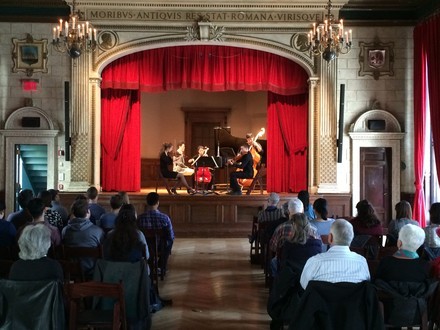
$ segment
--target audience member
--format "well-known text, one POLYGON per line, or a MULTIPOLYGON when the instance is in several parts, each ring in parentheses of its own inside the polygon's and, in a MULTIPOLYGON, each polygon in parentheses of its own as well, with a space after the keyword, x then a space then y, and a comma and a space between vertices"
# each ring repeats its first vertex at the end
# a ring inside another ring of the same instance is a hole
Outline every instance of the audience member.
POLYGON ((412 224, 406 224, 399 230, 397 243, 398 251, 393 256, 389 256, 382 258, 377 269, 375 279, 381 279, 385 281, 423 282, 428 279, 429 271, 429 265, 427 261, 420 258, 416 250, 422 245, 425 239, 425 232, 419 226, 412 224))
POLYGON ((63 281, 63 272, 59 263, 55 260, 50 259, 46 256, 51 244, 51 233, 48 227, 41 223, 33 225, 28 225, 24 227, 19 239, 18 243, 20 251, 19 254, 20 259, 18 260, 12 265, 9 277, 10 280, 28 281, 49 280, 56 280, 63 281))
POLYGON ((390 221, 388 228, 388 235, 389 245, 395 245, 397 242, 398 235, 401 228, 407 224, 411 224, 419 226, 418 222, 412 219, 412 209, 410 203, 406 201, 402 200, 395 205, 396 219, 390 221))
POLYGON ((173 243, 175 237, 171 220, 168 215, 163 213, 158 210, 159 204, 159 196, 156 192, 152 192, 147 195, 146 199, 147 205, 147 211, 144 213, 138 216, 138 224, 140 228, 149 229, 162 229, 166 234, 166 248, 165 255, 160 257, 163 258, 159 263, 165 265, 165 269, 160 271, 166 272, 167 262, 172 249, 173 243))
MULTIPOLYGON (((313 205, 314 211, 316 218, 310 221, 310 224, 314 226, 317 230, 318 235, 328 235, 330 232, 330 228, 332 224, 335 220, 332 218, 328 218, 327 200, 323 198, 319 198, 315 200, 313 205)), ((322 252, 327 251, 327 244, 322 243, 322 252)))
POLYGON ((278 205, 280 198, 278 194, 274 192, 270 193, 267 203, 268 203, 267 208, 257 213, 259 214, 257 214, 259 224, 260 223, 265 222, 269 222, 278 220, 283 217, 283 213, 282 209, 278 208, 278 205))
POLYGON ((307 216, 302 213, 297 213, 292 216, 292 220, 294 228, 294 233, 292 238, 285 241, 282 250, 280 263, 281 269, 287 266, 300 274, 307 260, 311 257, 321 252, 322 241, 319 239, 309 234, 314 231, 310 227, 310 223, 307 216))
POLYGON ((33 224, 43 224, 50 230, 51 234, 51 243, 53 246, 57 246, 61 244, 61 240, 60 233, 57 227, 52 225, 46 220, 44 216, 45 212, 48 208, 45 203, 41 198, 35 198, 28 202, 28 209, 33 219, 33 224))
MULTIPOLYGON (((304 209, 303 203, 299 199, 295 197, 288 201, 289 220, 279 225, 275 230, 270 241, 270 250, 275 253, 280 250, 283 244, 284 244, 285 240, 291 240, 293 236, 294 232, 293 222, 291 220, 294 214, 299 213, 303 213, 304 209)), ((311 234, 316 237, 316 229, 311 227, 315 232, 311 234)))
POLYGON ((46 208, 45 207, 44 219, 50 224, 58 229, 60 234, 64 226, 64 223, 60 214, 58 211, 51 209, 52 205, 52 194, 48 191, 41 191, 38 195, 39 199, 40 197, 44 203, 46 208))
POLYGON ((136 212, 134 206, 131 204, 126 204, 121 207, 117 216, 115 229, 111 230, 108 234, 104 244, 104 258, 113 261, 119 261, 136 262, 142 259, 142 258, 145 253, 146 259, 149 259, 149 253, 147 243, 144 235, 137 227, 136 220, 136 212))
POLYGON ((87 196, 89 205, 90 213, 90 221, 94 224, 98 223, 97 222, 100 218, 105 212, 105 210, 102 206, 98 204, 98 191, 96 187, 90 187, 87 191, 87 196))
MULTIPOLYGON (((89 219, 90 216, 89 205, 86 199, 80 198, 73 203, 71 210, 73 214, 74 218, 70 220, 67 226, 63 229, 62 233, 63 243, 68 246, 83 247, 97 247, 103 242, 104 236, 104 232, 100 227, 93 224, 89 219)), ((86 274, 86 275, 90 275, 94 266, 94 261, 89 259, 84 259, 81 263, 86 274)))
POLYGON ((372 205, 366 200, 362 200, 357 203, 356 207, 357 211, 357 217, 353 218, 351 222, 353 226, 355 235, 383 235, 383 229, 380 221, 376 214, 376 213, 372 205))
POLYGON ((304 208, 304 214, 311 220, 315 219, 316 216, 315 215, 314 210, 311 204, 310 203, 310 198, 309 194, 307 190, 301 190, 298 194, 298 198, 303 202, 304 208))
POLYGON ((32 198, 33 198, 33 194, 32 190, 28 189, 24 189, 18 194, 17 201, 22 210, 9 214, 7 221, 11 222, 18 231, 22 226, 28 223, 32 222, 32 218, 27 209, 27 205, 32 198))
POLYGON ((102 229, 107 230, 114 228, 115 228, 115 221, 118 214, 118 213, 123 205, 123 201, 122 197, 118 194, 111 196, 110 201, 111 211, 106 213, 102 215, 101 216, 97 223, 102 229))
POLYGON ((425 239, 425 233, 419 226, 411 224, 406 224, 399 230, 397 243, 398 251, 392 256, 385 257, 381 260, 376 272, 375 279, 375 285, 380 291, 380 296, 384 306, 384 315, 385 323, 398 326, 392 329, 400 329, 402 325, 407 325, 420 324, 421 315, 426 308, 425 298, 433 291, 434 287, 429 279, 429 262, 420 258, 416 251, 423 243, 425 239))
POLYGON ((16 233, 16 229, 13 224, 12 224, 8 221, 5 218, 5 213, 6 207, 4 202, 0 200, 0 247, 7 247, 13 245, 15 242, 16 233))
POLYGON ((59 191, 55 189, 50 189, 48 190, 51 194, 52 198, 52 209, 53 211, 57 211, 61 216, 63 223, 64 226, 67 225, 68 217, 68 212, 66 208, 62 205, 60 200, 59 191))
POLYGON ((130 204, 129 197, 128 193, 124 191, 120 191, 119 190, 118 195, 120 195, 123 201, 123 204, 130 204))
POLYGON ((339 282, 345 282, 358 283, 370 279, 369 269, 365 258, 359 254, 350 251, 349 247, 354 235, 353 226, 347 221, 343 219, 337 219, 332 224, 329 235, 329 243, 331 246, 327 252, 315 255, 308 260, 305 265, 300 280, 301 285, 305 290, 310 280, 322 281, 334 283, 339 282))
POLYGON ((429 212, 430 216, 430 220, 429 225, 424 228, 426 236, 425 241, 425 250, 431 254, 430 259, 440 256, 440 237, 437 233, 440 226, 440 203, 433 203, 430 208, 429 212))

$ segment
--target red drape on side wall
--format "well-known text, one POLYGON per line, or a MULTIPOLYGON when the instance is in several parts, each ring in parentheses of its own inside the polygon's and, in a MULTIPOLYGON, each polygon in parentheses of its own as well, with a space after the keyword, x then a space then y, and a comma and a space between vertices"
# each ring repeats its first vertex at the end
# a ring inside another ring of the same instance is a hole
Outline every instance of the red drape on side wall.
POLYGON ((307 189, 307 158, 308 136, 307 132, 308 120, 308 103, 306 94, 291 96, 283 96, 268 92, 268 131, 267 184, 271 191, 286 192, 299 192, 300 190, 307 189))
POLYGON ((102 125, 101 138, 102 162, 101 177, 102 187, 104 191, 116 191, 120 190, 129 191, 140 191, 140 109, 139 92, 136 90, 103 90, 101 102, 101 121, 102 125))
POLYGON ((417 26, 414 31, 414 123, 415 145, 414 157, 415 167, 415 181, 414 218, 419 220, 422 226, 425 226, 425 213, 423 187, 424 145, 428 91, 429 89, 429 98, 432 136, 436 161, 437 174, 440 175, 440 96, 438 92, 440 89, 440 64, 438 59, 440 58, 440 14, 436 14, 431 17, 417 26))
MULTIPOLYGON (((266 90, 280 95, 268 104, 275 103, 277 110, 275 119, 278 124, 273 126, 278 130, 283 126, 285 137, 289 139, 287 149, 283 140, 278 140, 283 147, 278 147, 271 151, 268 157, 268 166, 272 163, 277 165, 278 169, 282 168, 284 172, 292 174, 292 166, 296 166, 295 170, 297 174, 285 188, 271 179, 275 176, 268 174, 267 186, 269 191, 298 191, 300 185, 302 190, 308 186, 295 183, 302 177, 304 182, 307 177, 307 158, 294 153, 289 155, 289 161, 295 160, 296 164, 279 162, 284 159, 282 154, 296 149, 302 139, 294 137, 297 131, 286 133, 290 124, 282 121, 298 121, 298 118, 305 118, 305 124, 298 125, 306 130, 307 124, 307 83, 308 75, 299 65, 285 58, 272 54, 254 50, 231 47, 215 46, 184 46, 149 50, 129 55, 114 61, 106 67, 102 74, 101 88, 108 93, 106 97, 111 101, 111 91, 122 90, 138 90, 148 92, 161 92, 170 90, 191 88, 206 91, 221 91, 234 90, 255 91, 266 90), (299 98, 281 98, 282 95, 299 95, 299 98), (297 115, 289 114, 287 109, 292 109, 297 115), (300 108, 304 112, 299 116, 300 108), (301 100, 302 105, 298 104, 301 100)), ((109 158, 103 158, 102 168, 113 168, 116 163, 109 158)), ((126 130, 126 135, 131 134, 130 139, 140 141, 140 134, 126 130)), ((117 125, 103 120, 101 125, 104 133, 107 129, 107 125, 117 125)), ((110 187, 102 178, 103 188, 110 187)), ((118 106, 108 105, 109 110, 118 106)), ((139 190, 124 188, 129 191, 139 190)), ((116 115, 113 120, 118 120, 116 115)), ((307 136, 304 143, 307 144, 307 136)))

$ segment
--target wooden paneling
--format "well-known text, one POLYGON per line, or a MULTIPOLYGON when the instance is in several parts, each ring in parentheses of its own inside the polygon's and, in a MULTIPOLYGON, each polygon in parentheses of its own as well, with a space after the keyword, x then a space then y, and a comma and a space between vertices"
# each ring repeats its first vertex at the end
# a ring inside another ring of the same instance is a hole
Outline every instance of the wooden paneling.
MULTIPOLYGON (((197 195, 191 196, 182 191, 178 196, 165 194, 162 188, 160 200, 160 210, 170 216, 177 237, 246 237, 250 233, 253 216, 257 214, 259 208, 266 206, 268 195, 253 194, 240 196, 218 195, 197 195)), ((314 195, 310 197, 311 203, 317 198, 325 198, 328 202, 330 215, 341 217, 351 217, 351 194, 328 194, 326 195, 314 195)), ((147 193, 155 190, 151 188, 142 193, 133 193, 129 195, 130 201, 136 208, 138 214, 144 212, 146 203, 145 198, 147 193)), ((61 202, 68 208, 78 193, 61 193, 61 202)), ((100 193, 99 203, 109 211, 109 197, 115 193, 100 193)), ((297 194, 280 194, 281 199, 280 204, 281 205, 297 194)))

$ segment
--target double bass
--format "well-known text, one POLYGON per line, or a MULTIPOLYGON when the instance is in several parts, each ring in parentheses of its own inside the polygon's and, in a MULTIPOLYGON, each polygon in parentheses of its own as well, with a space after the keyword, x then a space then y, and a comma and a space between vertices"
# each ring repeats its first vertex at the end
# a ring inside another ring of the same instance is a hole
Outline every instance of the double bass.
MULTIPOLYGON (((257 167, 261 160, 261 156, 257 150, 255 146, 255 143, 256 145, 258 139, 265 134, 265 129, 264 127, 260 129, 260 130, 252 140, 252 145, 250 145, 249 150, 252 156, 253 160, 253 178, 251 179, 240 179, 238 180, 239 184, 240 184, 245 187, 249 187, 257 173, 257 167)), ((240 153, 237 157, 241 157, 240 153)), ((242 169, 238 169, 236 170, 240 170, 242 169)), ((238 161, 238 159, 235 160, 238 161)))

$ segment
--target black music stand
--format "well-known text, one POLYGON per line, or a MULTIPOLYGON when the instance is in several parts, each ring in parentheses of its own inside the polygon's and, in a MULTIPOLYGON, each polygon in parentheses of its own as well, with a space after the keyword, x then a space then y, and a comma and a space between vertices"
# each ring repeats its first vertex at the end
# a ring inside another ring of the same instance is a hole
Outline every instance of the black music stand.
MULTIPOLYGON (((212 169, 219 168, 218 162, 216 160, 213 156, 210 156, 206 157, 201 157, 194 163, 195 167, 195 173, 197 176, 198 168, 201 167, 206 167, 212 169)), ((218 193, 208 189, 203 189, 201 192, 198 188, 199 185, 198 178, 196 178, 196 194, 200 194, 205 195, 210 194, 214 194, 218 195, 218 193)), ((211 178, 213 178, 213 173, 211 173, 211 178)), ((205 188, 205 183, 203 183, 203 188, 205 188)))

